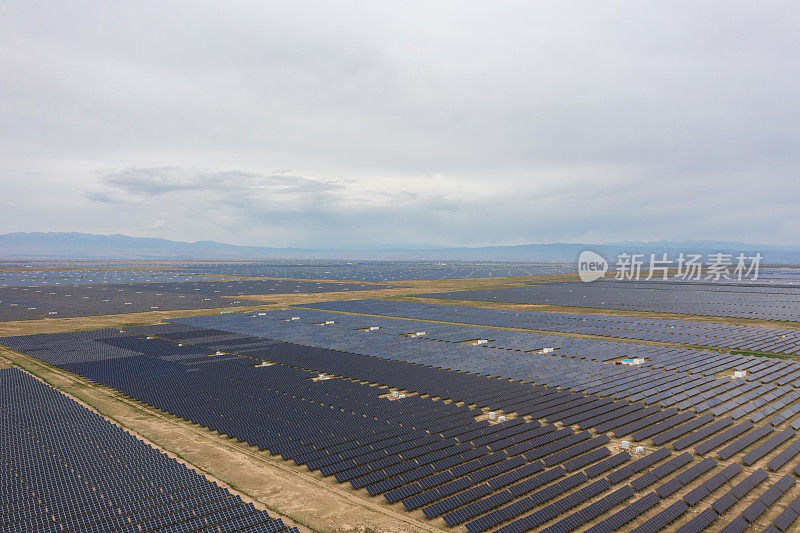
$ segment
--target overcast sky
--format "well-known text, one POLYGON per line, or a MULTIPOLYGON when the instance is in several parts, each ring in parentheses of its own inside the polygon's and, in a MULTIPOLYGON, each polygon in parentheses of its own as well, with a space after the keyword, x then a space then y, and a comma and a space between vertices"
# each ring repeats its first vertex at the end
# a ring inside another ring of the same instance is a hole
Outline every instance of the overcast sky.
POLYGON ((0 6, 0 231, 81 231, 272 246, 340 246, 374 244, 463 245, 701 239, 783 244, 800 244, 800 2, 563 2, 228 2, 39 2, 5 0, 0 6))

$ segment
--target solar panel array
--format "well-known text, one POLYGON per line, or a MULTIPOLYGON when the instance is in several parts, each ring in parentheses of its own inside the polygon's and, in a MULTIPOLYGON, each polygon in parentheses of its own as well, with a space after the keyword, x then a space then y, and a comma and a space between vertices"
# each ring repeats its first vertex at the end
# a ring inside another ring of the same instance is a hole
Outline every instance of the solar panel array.
MULTIPOLYGON (((757 275, 743 276, 741 280, 737 279, 737 276, 722 277, 718 280, 713 281, 715 285, 754 286, 779 286, 790 287, 800 285, 800 269, 796 266, 784 265, 786 266, 760 266, 757 275)), ((701 275, 699 280, 696 276, 687 276, 675 274, 670 275, 667 281, 674 282, 697 284, 708 284, 709 280, 707 274, 701 275)), ((664 280, 655 275, 650 281, 652 283, 659 283, 664 280)))
POLYGON ((173 280, 194 281, 205 280, 211 277, 268 277, 317 280, 342 280, 372 282, 399 281, 417 279, 450 279, 565 274, 576 271, 574 263, 527 262, 454 261, 450 262, 432 261, 365 261, 349 260, 345 261, 313 260, 278 260, 269 262, 200 263, 170 264, 160 267, 143 268, 139 265, 102 262, 95 263, 85 262, 78 265, 67 263, 0 263, 0 286, 21 284, 25 286, 66 284, 103 283, 123 283, 141 281, 169 281, 173 280))
POLYGON ((255 276, 308 279, 347 280, 377 282, 419 279, 453 279, 564 274, 576 271, 574 263, 526 262, 454 261, 359 261, 355 260, 339 261, 303 261, 293 260, 253 263, 240 263, 211 265, 205 264, 197 264, 187 265, 187 269, 196 274, 206 274, 244 276, 255 276))
POLYGON ((106 285, 91 285, 32 287, 12 287, 0 288, 0 321, 71 317, 110 314, 188 309, 213 308, 261 304, 266 302, 237 297, 244 295, 337 292, 368 290, 386 288, 385 285, 278 280, 250 281, 231 280, 227 281, 110 284, 106 285))
POLYGON ((800 355, 800 330, 789 328, 769 328, 687 320, 647 319, 637 317, 572 313, 534 312, 459 306, 437 305, 408 302, 376 300, 350 300, 348 301, 324 302, 302 305, 317 309, 381 315, 416 319, 452 322, 499 327, 517 328, 577 334, 596 335, 625 339, 677 343, 695 346, 705 346, 729 350, 800 355))
MULTIPOLYGON (((203 263, 168 264, 146 268, 141 265, 103 262, 83 262, 79 265, 53 262, 28 264, 16 262, 0 263, 0 286, 22 285, 27 286, 69 284, 127 283, 141 281, 199 281, 221 276, 230 277, 272 277, 296 279, 316 279, 379 282, 419 279, 453 279, 568 274, 576 271, 574 263, 531 262, 447 261, 369 261, 277 260, 265 262, 203 263)), ((741 282, 735 280, 723 280, 713 285, 779 286, 790 287, 800 285, 800 269, 788 267, 760 267, 757 280, 747 278, 741 282)))
POLYGON ((84 270, 64 270, 42 269, 34 265, 26 265, 25 271, 3 272, 0 265, 0 287, 27 286, 90 285, 147 282, 189 282, 213 280, 214 278, 202 275, 195 275, 184 270, 174 269, 113 269, 91 268, 84 270))
POLYGON ((18 369, 1 369, 0 374, 0 437, 3 453, 0 462, 0 530, 11 531, 172 531, 261 532, 298 531, 286 527, 280 519, 276 519, 159 451, 146 444, 69 398, 18 369))
MULTIPOLYGON (((776 482, 795 466, 795 415, 778 416, 800 402, 793 386, 718 377, 652 365, 635 368, 608 363, 613 347, 597 343, 598 358, 519 352, 502 346, 502 339, 474 346, 460 343, 473 338, 475 327, 424 323, 417 321, 338 315, 330 325, 331 312, 292 310, 256 315, 220 315, 179 320, 158 326, 5 338, 0 341, 40 359, 112 387, 146 403, 284 457, 360 490, 470 532, 585 529, 604 532, 634 524, 647 530, 688 524, 687 509, 701 505, 712 507, 725 491, 724 484, 748 479, 738 463, 746 457, 755 466, 773 464, 776 482), (734 418, 736 410, 758 403, 758 412, 784 402, 768 422, 755 423, 748 418, 756 411, 734 418), (679 408, 674 397, 712 402, 730 392, 712 408, 679 408), (618 448, 620 436, 646 447, 640 456, 618 448), (695 453, 670 451, 680 440, 695 453), (504 421, 486 419, 488 410, 508 416, 504 421), (540 379, 509 381, 536 374, 540 379), (404 398, 390 394, 390 389, 404 392, 404 398), (714 455, 701 461, 694 455, 714 455), (712 410, 727 405, 720 415, 712 410)), ((746 509, 736 501, 723 513, 728 521, 746 509)), ((592 343, 575 343, 569 348, 592 354, 592 343)), ((767 508, 785 500, 782 492, 767 508)), ((656 360, 661 349, 647 353, 656 360)), ((748 490, 761 491, 761 483, 748 490)))
POLYGON ((693 315, 734 317, 786 321, 800 321, 800 286, 748 286, 711 283, 601 281, 593 283, 551 283, 535 286, 449 292, 424 294, 419 296, 444 299, 471 300, 528 304, 573 306, 577 307, 688 314, 693 315))
POLYGON ((504 377, 638 402, 663 408, 691 409, 695 413, 729 416, 734 420, 746 419, 756 422, 769 418, 770 424, 779 425, 800 411, 800 393, 795 375, 800 368, 797 363, 768 358, 614 342, 482 329, 465 326, 426 323, 415 321, 336 314, 307 310, 272 311, 261 316, 244 317, 240 315, 188 318, 179 321, 197 326, 231 330, 242 334, 262 336, 301 344, 393 359, 443 368, 504 377), (623 357, 648 358, 642 366, 626 366, 607 363, 623 357), (466 341, 482 334, 493 336, 491 342, 477 346, 466 345, 456 341, 466 341), (730 379, 735 368, 746 368, 753 372, 744 379, 730 379), (546 346, 557 346, 556 350, 547 354, 536 353, 546 346), (504 333, 511 333, 512 346, 505 345, 504 333), (536 352, 514 351, 522 345, 536 352), (414 332, 425 334, 412 337, 405 335, 414 332), (362 331, 370 327, 381 328, 373 331, 362 331), (728 371, 727 377, 717 375, 728 371))

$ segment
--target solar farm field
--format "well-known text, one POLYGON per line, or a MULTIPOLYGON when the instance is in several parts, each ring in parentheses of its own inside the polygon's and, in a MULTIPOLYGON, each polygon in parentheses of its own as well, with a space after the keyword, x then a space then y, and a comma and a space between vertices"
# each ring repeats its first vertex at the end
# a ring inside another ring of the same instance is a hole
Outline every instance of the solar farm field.
POLYGON ((538 263, 492 262, 485 261, 473 262, 456 261, 450 262, 383 261, 282 261, 281 262, 240 264, 194 264, 185 266, 183 271, 201 275, 260 276, 294 279, 346 280, 368 282, 382 282, 412 280, 433 280, 519 276, 555 275, 575 272, 575 266, 570 263, 538 263))
POLYGON ((369 300, 353 300, 353 301, 310 304, 306 307, 329 310, 452 322, 499 327, 507 327, 585 335, 594 335, 615 338, 657 342, 669 342, 712 347, 737 351, 749 351, 791 355, 800 354, 800 329, 785 327, 773 327, 769 328, 717 322, 641 318, 637 317, 578 313, 531 312, 486 308, 423 304, 425 303, 369 300))
POLYGON ((427 294, 422 296, 446 299, 463 300, 480 300, 530 304, 543 304, 593 308, 608 308, 632 311, 646 311, 711 316, 735 317, 799 322, 800 318, 800 288, 795 285, 757 285, 673 282, 620 282, 608 280, 596 283, 579 283, 551 284, 523 287, 427 294))
POLYGON ((108 263, 40 263, 34 264, 0 263, 0 286, 28 285, 49 285, 90 283, 116 283, 211 280, 221 277, 265 277, 289 279, 343 281, 356 281, 374 283, 396 281, 430 279, 435 280, 494 277, 548 275, 565 274, 575 272, 575 266, 570 263, 471 262, 361 261, 283 261, 222 263, 218 262, 121 264, 114 264, 112 269, 108 263))
MULTIPOLYGON (((248 264, 218 266, 213 276, 197 267, 184 279, 114 283, 9 287, 2 290, 26 293, 53 292, 63 302, 59 316, 17 321, 9 306, 9 322, 0 325, 0 353, 9 368, 0 370, 0 422, 3 428, 3 530, 102 531, 452 531, 456 532, 591 531, 793 531, 800 523, 800 360, 800 331, 784 318, 744 321, 650 318, 598 312, 556 312, 420 303, 422 287, 482 286, 492 290, 517 290, 503 281, 466 276, 473 265, 454 265, 438 280, 413 280, 421 265, 322 265, 341 278, 379 269, 399 279, 375 286, 355 280, 267 279, 276 265, 248 264), (121 289, 123 299, 139 293, 142 304, 159 305, 155 294, 240 301, 257 294, 259 306, 191 316, 184 312, 146 323, 70 329, 69 317, 88 312, 64 295, 97 289, 109 294, 121 289), (392 287, 391 299, 360 298, 358 292, 392 287), (66 324, 56 333, 35 333, 34 323, 66 324), (271 288, 277 299, 292 295, 291 304, 266 303, 271 288), (320 293, 338 296, 320 302, 320 293)), ((555 295, 574 287, 557 274, 535 281, 555 295)), ((490 271, 504 274, 529 268, 515 264, 490 271)), ((753 299, 752 308, 764 310, 772 301, 753 299)), ((607 306, 619 310, 624 298, 607 306)))
POLYGON ((154 310, 171 310, 231 307, 259 303, 238 297, 247 294, 263 294, 314 293, 346 291, 373 290, 387 287, 382 285, 325 283, 320 282, 277 280, 253 281, 229 280, 225 281, 187 281, 120 283, 93 285, 79 284, 75 285, 23 286, 0 288, 0 321, 27 320, 56 317, 68 317, 143 312, 154 310))

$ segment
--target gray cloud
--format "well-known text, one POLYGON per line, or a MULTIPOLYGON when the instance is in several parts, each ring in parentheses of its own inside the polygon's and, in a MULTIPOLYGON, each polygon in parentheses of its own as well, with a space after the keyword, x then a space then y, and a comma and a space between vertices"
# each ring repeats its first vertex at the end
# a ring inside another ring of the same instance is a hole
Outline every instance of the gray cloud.
POLYGON ((226 9, 196 3, 190 11, 158 2, 106 5, 77 0, 64 5, 6 1, 0 21, 0 170, 4 189, 0 231, 55 230, 138 233, 190 240, 216 239, 248 244, 308 246, 371 243, 485 244, 531 242, 710 239, 794 243, 800 230, 800 137, 796 125, 800 110, 799 4, 785 0, 753 5, 745 2, 578 2, 430 3, 283 2, 226 4, 226 9))
POLYGON ((93 202, 110 203, 115 203, 120 201, 106 193, 98 191, 87 191, 85 194, 85 198, 93 202))
POLYGON ((264 175, 260 173, 234 170, 226 171, 212 171, 189 168, 162 167, 158 168, 132 168, 104 173, 99 180, 100 184, 120 189, 132 195, 145 196, 156 196, 173 192, 211 192, 237 196, 245 196, 251 194, 287 194, 318 195, 342 189, 342 185, 335 182, 286 174, 264 175))

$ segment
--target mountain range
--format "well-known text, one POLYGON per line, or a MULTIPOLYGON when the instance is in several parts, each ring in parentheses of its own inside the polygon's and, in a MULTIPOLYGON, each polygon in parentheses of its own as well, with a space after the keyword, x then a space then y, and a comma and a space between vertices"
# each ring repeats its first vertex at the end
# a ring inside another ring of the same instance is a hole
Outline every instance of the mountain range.
POLYGON ((601 244, 559 243, 466 247, 430 247, 380 246, 331 249, 285 248, 235 245, 210 241, 182 242, 158 238, 64 232, 0 233, 0 259, 5 261, 82 259, 87 260, 211 260, 230 261, 298 259, 407 260, 528 261, 574 262, 582 250, 590 249, 613 261, 619 253, 668 253, 671 258, 680 252, 705 254, 718 252, 736 254, 743 252, 749 255, 759 252, 764 256, 763 264, 800 264, 800 246, 772 245, 758 245, 730 242, 706 241, 676 241, 624 242, 601 244))

